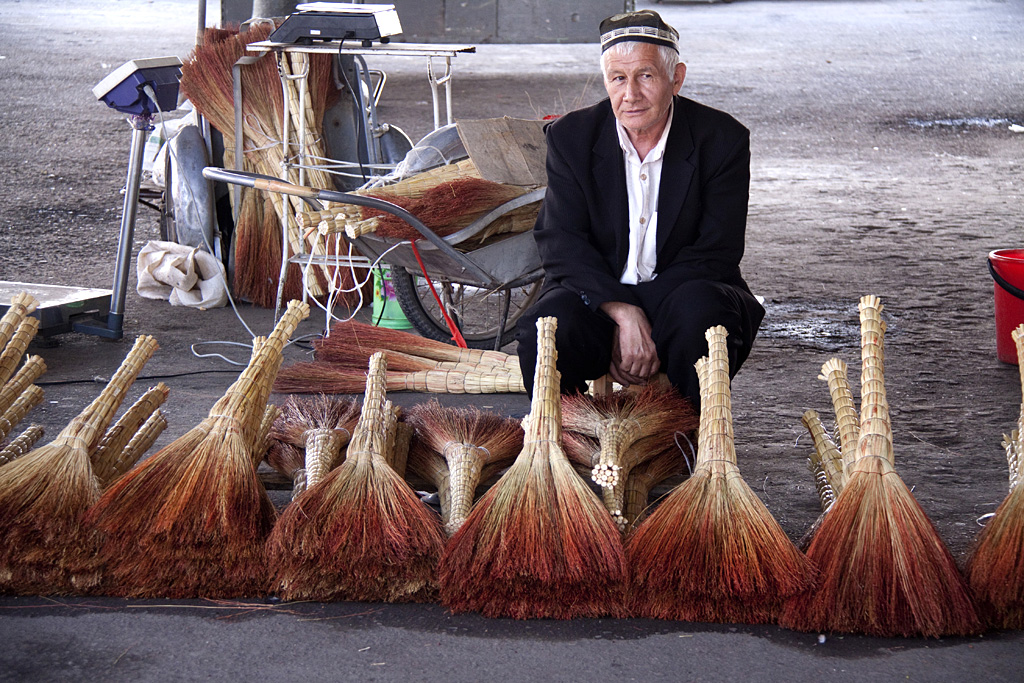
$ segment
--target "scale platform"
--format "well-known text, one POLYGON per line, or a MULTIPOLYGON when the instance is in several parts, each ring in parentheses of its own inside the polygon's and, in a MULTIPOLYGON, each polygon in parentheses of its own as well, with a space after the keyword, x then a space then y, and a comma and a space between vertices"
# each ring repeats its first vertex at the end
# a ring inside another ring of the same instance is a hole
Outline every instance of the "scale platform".
POLYGON ((37 335, 44 338, 68 332, 75 331, 75 324, 92 319, 107 319, 113 290, 5 281, 0 281, 0 315, 6 312, 10 306, 11 299, 20 292, 26 292, 36 298, 40 303, 34 315, 40 319, 41 323, 37 335))

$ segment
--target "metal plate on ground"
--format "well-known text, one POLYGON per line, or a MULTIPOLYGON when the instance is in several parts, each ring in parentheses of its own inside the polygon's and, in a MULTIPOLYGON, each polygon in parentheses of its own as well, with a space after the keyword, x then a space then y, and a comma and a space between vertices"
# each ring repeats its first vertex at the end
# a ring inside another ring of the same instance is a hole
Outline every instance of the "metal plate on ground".
POLYGON ((11 299, 19 293, 25 292, 33 296, 40 302, 34 315, 40 319, 41 324, 37 335, 45 337, 72 331, 72 319, 88 315, 102 317, 108 315, 112 293, 111 289, 101 289, 5 281, 0 281, 0 314, 5 313, 10 306, 11 299))

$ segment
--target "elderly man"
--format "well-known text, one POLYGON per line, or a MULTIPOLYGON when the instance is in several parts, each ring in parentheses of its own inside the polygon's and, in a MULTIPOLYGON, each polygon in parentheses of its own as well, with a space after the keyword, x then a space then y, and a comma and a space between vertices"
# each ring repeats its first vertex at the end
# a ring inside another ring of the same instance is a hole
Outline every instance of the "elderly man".
POLYGON ((739 265, 744 249, 749 181, 749 130, 727 114, 678 95, 687 69, 678 59, 678 33, 655 12, 644 10, 610 17, 601 23, 601 65, 608 98, 593 106, 566 114, 547 127, 548 188, 534 231, 547 278, 540 297, 517 326, 518 355, 530 392, 536 358, 536 318, 556 315, 558 360, 563 392, 586 391, 586 381, 607 374, 623 385, 643 384, 660 370, 686 396, 699 405, 699 388, 693 362, 707 353, 706 329, 721 324, 729 331, 730 370, 734 375, 750 351, 764 311, 743 280, 739 265))

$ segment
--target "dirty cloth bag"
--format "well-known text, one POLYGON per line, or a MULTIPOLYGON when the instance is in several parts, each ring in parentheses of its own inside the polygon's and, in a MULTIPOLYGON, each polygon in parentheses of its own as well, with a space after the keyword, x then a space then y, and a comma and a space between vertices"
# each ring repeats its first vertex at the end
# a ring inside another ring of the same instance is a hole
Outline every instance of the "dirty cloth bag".
POLYGON ((168 300, 172 306, 185 306, 205 309, 225 306, 227 302, 226 273, 223 265, 216 257, 205 251, 171 242, 159 241, 149 241, 140 251, 137 263, 137 293, 144 298, 168 300))

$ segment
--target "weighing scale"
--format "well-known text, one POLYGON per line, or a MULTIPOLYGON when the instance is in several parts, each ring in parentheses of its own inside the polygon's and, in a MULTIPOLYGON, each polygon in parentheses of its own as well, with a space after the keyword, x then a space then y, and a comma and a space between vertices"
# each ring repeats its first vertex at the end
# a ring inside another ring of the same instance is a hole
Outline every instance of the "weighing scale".
POLYGON ((369 47, 373 41, 388 43, 391 37, 402 33, 400 21, 394 5, 363 5, 351 3, 315 2, 297 5, 297 12, 290 15, 268 38, 270 43, 291 44, 310 44, 314 41, 332 41, 359 40, 364 47, 369 47))
POLYGON ((129 116, 128 120, 133 130, 113 286, 111 290, 0 281, 0 314, 6 311, 13 295, 25 290, 40 302, 35 314, 42 321, 37 335, 45 338, 71 331, 95 335, 111 339, 122 339, 127 282, 131 263, 134 229, 142 171, 143 152, 148 131, 153 129, 152 120, 157 111, 173 111, 177 106, 181 61, 177 56, 131 60, 114 71, 93 88, 94 95, 110 107, 129 116))

